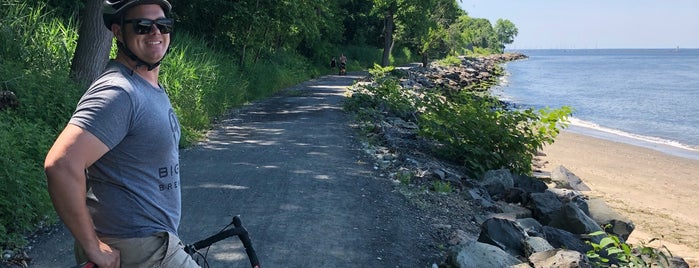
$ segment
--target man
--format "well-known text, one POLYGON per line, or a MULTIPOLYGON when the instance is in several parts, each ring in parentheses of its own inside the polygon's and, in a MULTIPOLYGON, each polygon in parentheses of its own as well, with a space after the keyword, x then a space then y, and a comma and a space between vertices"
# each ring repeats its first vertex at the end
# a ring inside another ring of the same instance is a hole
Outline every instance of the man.
POLYGON ((114 34, 119 48, 117 57, 108 64, 103 74, 93 83, 80 100, 74 114, 48 153, 45 162, 49 193, 55 209, 76 240, 76 258, 79 263, 89 261, 101 268, 124 267, 200 267, 183 251, 183 246, 177 235, 181 212, 181 202, 178 147, 180 136, 180 127, 165 90, 158 82, 159 66, 169 47, 173 20, 167 18, 172 6, 165 0, 108 0, 104 2, 103 14, 105 25, 114 34))

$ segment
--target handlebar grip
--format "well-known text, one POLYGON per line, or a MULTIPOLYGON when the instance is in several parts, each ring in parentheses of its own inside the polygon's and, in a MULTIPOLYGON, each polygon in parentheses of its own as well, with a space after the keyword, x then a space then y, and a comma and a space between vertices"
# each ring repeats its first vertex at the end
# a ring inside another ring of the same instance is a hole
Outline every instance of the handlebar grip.
POLYGON ((260 264, 248 232, 247 229, 242 226, 242 222, 239 215, 233 216, 233 223, 236 229, 239 229, 239 233, 238 236, 243 245, 248 256, 252 267, 255 268, 259 268, 260 264))

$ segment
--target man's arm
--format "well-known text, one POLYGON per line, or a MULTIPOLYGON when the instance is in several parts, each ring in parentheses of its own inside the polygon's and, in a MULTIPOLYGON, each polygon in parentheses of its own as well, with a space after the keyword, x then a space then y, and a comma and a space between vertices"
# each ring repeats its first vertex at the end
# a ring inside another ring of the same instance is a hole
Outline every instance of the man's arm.
POLYGON ((44 165, 50 196, 55 209, 62 220, 85 251, 89 260, 95 263, 100 267, 119 267, 119 251, 111 248, 99 240, 96 233, 86 205, 86 182, 85 169, 91 165, 110 150, 106 145, 91 133, 75 125, 68 124, 56 140, 46 157, 44 165))

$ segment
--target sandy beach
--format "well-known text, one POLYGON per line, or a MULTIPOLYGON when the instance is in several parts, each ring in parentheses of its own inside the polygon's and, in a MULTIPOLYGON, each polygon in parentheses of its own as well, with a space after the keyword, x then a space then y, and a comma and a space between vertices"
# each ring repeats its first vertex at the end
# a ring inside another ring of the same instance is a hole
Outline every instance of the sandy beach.
POLYGON ((660 242, 656 241, 648 245, 655 247, 665 245, 673 255, 683 257, 693 267, 699 267, 699 161, 677 157, 654 150, 573 133, 564 130, 557 138, 554 144, 546 146, 543 151, 547 155, 541 159, 548 161, 543 170, 548 171, 562 165, 579 177, 592 189, 584 194, 602 198, 612 207, 632 220, 636 227, 628 242, 634 245, 639 245, 654 238, 661 238, 660 242))

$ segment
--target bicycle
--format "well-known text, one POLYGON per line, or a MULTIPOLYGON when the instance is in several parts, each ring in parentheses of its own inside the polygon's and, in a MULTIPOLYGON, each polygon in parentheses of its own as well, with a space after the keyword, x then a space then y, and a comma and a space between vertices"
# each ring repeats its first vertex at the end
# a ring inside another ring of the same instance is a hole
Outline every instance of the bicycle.
MULTIPOLYGON (((209 267, 206 257, 207 257, 208 249, 211 245, 224 239, 234 236, 238 236, 244 247, 252 268, 260 268, 260 264, 248 233, 247 229, 245 229, 240 218, 240 215, 235 215, 230 223, 217 233, 206 238, 193 243, 185 245, 185 252, 197 260, 197 256, 203 258, 205 266, 201 267, 209 267), (207 252, 202 254, 199 250, 206 248, 207 252)), ((77 266, 77 268, 98 268, 94 263, 88 262, 88 263, 77 266)))

